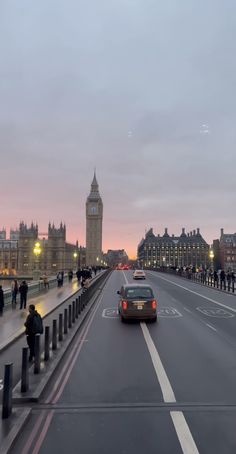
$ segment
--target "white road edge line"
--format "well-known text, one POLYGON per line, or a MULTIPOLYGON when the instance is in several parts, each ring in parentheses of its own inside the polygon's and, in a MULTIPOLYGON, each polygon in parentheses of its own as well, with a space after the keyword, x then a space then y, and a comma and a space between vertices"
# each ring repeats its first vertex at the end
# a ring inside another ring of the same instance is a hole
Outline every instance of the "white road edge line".
POLYGON ((200 297, 216 304, 227 309, 232 311, 232 312, 236 313, 236 309, 235 309, 217 301, 203 295, 199 293, 189 289, 168 279, 162 277, 158 275, 151 272, 149 273, 152 274, 152 275, 158 277, 158 278, 170 283, 187 291, 196 295, 200 297))
POLYGON ((210 325, 211 324, 206 323, 207 326, 216 332, 217 332, 217 329, 210 325))
POLYGON ((199 454, 199 452, 197 448, 189 428, 185 418, 182 412, 180 411, 171 411, 170 413, 176 432, 181 446, 184 454, 199 454))
POLYGON ((164 401, 167 402, 176 402, 176 399, 172 388, 164 368, 159 355, 150 334, 148 329, 146 325, 146 323, 142 322, 140 324, 146 344, 148 348, 152 361, 162 392, 164 401))

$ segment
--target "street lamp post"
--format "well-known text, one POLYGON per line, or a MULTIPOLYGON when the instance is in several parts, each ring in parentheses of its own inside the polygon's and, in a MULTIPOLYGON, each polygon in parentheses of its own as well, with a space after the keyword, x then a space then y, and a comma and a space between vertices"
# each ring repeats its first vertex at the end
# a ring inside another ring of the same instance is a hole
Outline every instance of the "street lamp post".
POLYGON ((76 270, 77 270, 78 265, 77 261, 78 253, 76 252, 74 252, 73 255, 75 263, 74 265, 76 270))
POLYGON ((39 264, 39 259, 41 252, 42 252, 40 243, 36 241, 33 251, 35 258, 36 269, 35 270, 35 279, 39 279, 40 275, 39 264))
POLYGON ((213 272, 214 269, 214 251, 211 249, 209 253, 209 255, 211 262, 211 266, 213 272))

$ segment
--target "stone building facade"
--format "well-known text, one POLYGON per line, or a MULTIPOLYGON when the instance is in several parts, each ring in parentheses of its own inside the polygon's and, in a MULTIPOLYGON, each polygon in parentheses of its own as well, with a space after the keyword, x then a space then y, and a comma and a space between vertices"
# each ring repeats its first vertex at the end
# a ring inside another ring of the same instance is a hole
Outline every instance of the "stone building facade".
POLYGON ((6 231, 4 228, 0 233, 0 275, 15 275, 17 271, 18 255, 18 242, 19 232, 11 230, 10 233, 10 239, 7 239, 6 231))
MULTIPOLYGON (((226 271, 230 270, 236 272, 236 233, 226 234, 222 227, 220 236, 219 243, 220 268, 225 270, 226 271)), ((214 255, 216 255, 216 251, 214 249, 214 255)))
POLYGON ((101 197, 99 193, 99 188, 96 177, 96 173, 94 173, 94 177, 91 186, 91 190, 86 202, 86 266, 100 266, 103 257, 102 252, 102 233, 103 211, 103 203, 101 197))
POLYGON ((209 265, 209 246, 200 234, 200 230, 198 229, 186 234, 184 227, 180 236, 169 235, 166 227, 164 234, 155 236, 152 229, 149 230, 139 244, 137 255, 139 265, 143 268, 147 268, 151 267, 156 268, 165 266, 170 267, 183 267, 187 266, 206 267, 209 265))
POLYGON ((20 225, 18 244, 18 275, 26 276, 30 276, 37 272, 40 274, 46 273, 48 276, 57 274, 59 270, 64 270, 66 272, 71 269, 77 269, 78 265, 78 255, 79 251, 78 244, 74 245, 66 242, 66 226, 61 223, 58 229, 54 224, 49 223, 47 235, 42 238, 39 237, 38 225, 33 223, 28 227, 23 221, 20 225), (34 251, 37 242, 40 250, 40 254, 36 255, 34 251))

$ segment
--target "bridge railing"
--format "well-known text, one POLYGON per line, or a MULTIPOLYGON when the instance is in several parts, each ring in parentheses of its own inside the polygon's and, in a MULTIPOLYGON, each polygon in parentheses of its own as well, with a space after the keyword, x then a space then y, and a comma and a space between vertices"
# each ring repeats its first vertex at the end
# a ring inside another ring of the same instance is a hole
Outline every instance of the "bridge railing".
POLYGON ((225 279, 221 279, 219 275, 216 276, 212 273, 204 271, 194 272, 190 270, 183 270, 179 269, 177 270, 171 269, 167 267, 161 267, 157 269, 155 268, 147 268, 150 270, 154 271, 167 273, 173 275, 193 281, 193 282, 201 284, 211 288, 219 289, 220 290, 231 293, 235 293, 236 286, 234 278, 230 277, 227 278, 227 275, 225 275, 225 279))
MULTIPOLYGON (((28 296, 32 296, 38 294, 44 290, 44 284, 42 279, 41 279, 28 284, 28 296)), ((4 290, 4 304, 7 305, 11 304, 12 300, 12 294, 11 289, 8 289, 4 290)), ((55 275, 54 277, 48 278, 49 288, 54 288, 57 284, 57 279, 55 275)), ((25 279, 23 279, 17 280, 21 282, 25 279)), ((19 298, 19 291, 17 297, 19 298)), ((0 283, 1 285, 1 280, 0 283)))

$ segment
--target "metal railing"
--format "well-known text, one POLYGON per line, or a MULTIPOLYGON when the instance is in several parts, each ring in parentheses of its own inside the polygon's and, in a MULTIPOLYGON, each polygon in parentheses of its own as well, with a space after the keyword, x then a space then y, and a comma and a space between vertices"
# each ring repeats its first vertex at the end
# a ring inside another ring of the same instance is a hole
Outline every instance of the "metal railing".
POLYGON ((149 270, 158 272, 167 273, 173 275, 190 280, 197 283, 204 285, 210 288, 214 288, 220 290, 234 294, 236 288, 235 281, 232 277, 228 277, 225 274, 225 279, 221 279, 219 275, 216 276, 212 273, 207 272, 203 271, 194 273, 190 270, 183 270, 179 269, 178 271, 173 269, 169 269, 168 267, 162 267, 158 269, 153 268, 149 268, 149 270))

